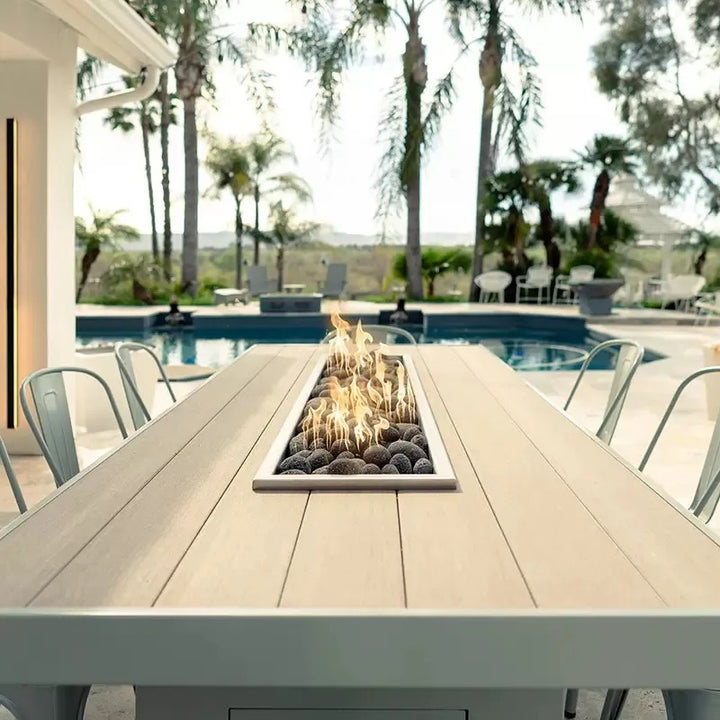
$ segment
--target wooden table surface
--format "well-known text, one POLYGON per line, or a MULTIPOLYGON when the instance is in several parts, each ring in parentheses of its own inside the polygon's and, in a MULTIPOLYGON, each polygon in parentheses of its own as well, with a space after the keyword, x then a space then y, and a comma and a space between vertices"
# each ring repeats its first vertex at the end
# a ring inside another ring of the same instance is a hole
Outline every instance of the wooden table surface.
POLYGON ((560 611, 635 614, 716 612, 720 601, 720 548, 715 537, 618 456, 544 400, 518 374, 480 346, 422 346, 410 350, 459 482, 456 492, 313 492, 259 493, 251 490, 253 476, 317 359, 327 348, 305 345, 258 345, 13 525, 0 534, 0 607, 17 609, 118 608, 177 610, 224 608, 264 610, 308 608, 363 612, 369 608, 389 612, 428 609, 439 615, 465 610, 484 615, 560 611))

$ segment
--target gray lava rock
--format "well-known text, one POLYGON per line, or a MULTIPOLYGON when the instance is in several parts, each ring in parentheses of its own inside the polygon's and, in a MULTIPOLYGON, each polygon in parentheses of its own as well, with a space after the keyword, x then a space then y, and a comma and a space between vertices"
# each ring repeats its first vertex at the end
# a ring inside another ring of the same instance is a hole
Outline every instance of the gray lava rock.
POLYGON ((292 470, 296 470, 305 474, 310 473, 311 469, 310 465, 307 459, 298 454, 294 454, 282 461, 279 466, 279 470, 282 472, 292 470))
POLYGON ((397 423, 397 427, 400 433, 403 440, 410 441, 412 437, 418 434, 422 434, 422 430, 418 425, 410 423, 397 423))
POLYGON ((413 474, 430 474, 434 473, 434 467, 432 463, 429 459, 421 458, 414 464, 413 469, 413 474))
POLYGON ((387 464, 390 460, 391 456, 390 452, 384 447, 379 445, 372 445, 363 454, 363 460, 367 463, 376 465, 380 468, 387 464))
POLYGON ((343 458, 341 459, 336 459, 327 467, 328 474, 347 475, 357 474, 360 470, 359 463, 363 462, 356 459, 343 458))
POLYGON ((409 441, 421 448, 427 453, 428 451, 428 444, 425 435, 421 434, 415 434, 409 441))
POLYGON ((338 440, 334 441, 329 449, 332 454, 336 457, 344 451, 349 451, 355 456, 357 449, 351 441, 338 440))
POLYGON ((399 470, 398 469, 395 465, 391 464, 387 464, 380 470, 384 474, 399 474, 399 470))
POLYGON ((380 468, 377 464, 369 463, 364 465, 360 472, 363 474, 377 474, 381 472, 380 468))
POLYGON ((308 458, 312 451, 308 449, 307 450, 303 450, 295 454, 300 456, 302 456, 300 457, 308 458))
POLYGON ((403 454, 398 453, 393 455, 390 460, 388 464, 395 466, 401 474, 410 474, 412 471, 412 464, 408 458, 408 457, 403 454))
POLYGON ((427 458, 427 455, 425 451, 417 445, 405 440, 399 440, 390 444, 388 448, 391 455, 400 454, 405 455, 411 462, 413 464, 422 458, 427 458))
POLYGON ((332 454, 324 448, 318 449, 311 452, 307 459, 312 471, 328 465, 332 462, 333 458, 332 454))
POLYGON ((291 438, 289 442, 288 447, 290 454, 293 455, 303 450, 307 449, 305 438, 303 434, 299 433, 291 438))
POLYGON ((348 450, 347 450, 338 454, 336 459, 356 459, 356 457, 354 453, 348 450))
POLYGON ((313 470, 311 474, 329 474, 329 467, 330 466, 326 465, 313 470))
POLYGON ((292 474, 296 474, 294 475, 301 474, 308 474, 298 469, 289 469, 280 473, 281 475, 292 474))
POLYGON ((399 431, 396 427, 391 426, 383 431, 382 436, 383 440, 388 443, 391 443, 400 439, 401 439, 401 435, 399 431))

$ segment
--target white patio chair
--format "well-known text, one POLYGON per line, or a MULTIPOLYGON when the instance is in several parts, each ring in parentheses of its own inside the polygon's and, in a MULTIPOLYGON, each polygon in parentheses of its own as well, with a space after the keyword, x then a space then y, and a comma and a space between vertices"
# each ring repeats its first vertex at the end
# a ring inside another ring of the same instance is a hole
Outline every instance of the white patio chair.
POLYGON ((706 281, 702 275, 678 275, 663 280, 660 290, 661 298, 661 308, 663 309, 670 303, 675 303, 678 309, 684 311, 688 311, 691 305, 698 296, 705 285, 706 281))
POLYGON ((498 270, 482 273, 474 278, 474 282, 480 289, 480 303, 491 302, 495 295, 498 302, 503 302, 504 292, 512 281, 512 277, 509 273, 498 270))
POLYGON ((645 296, 645 283, 643 278, 633 278, 629 279, 625 278, 625 283, 615 294, 613 297, 615 303, 623 307, 641 307, 645 296))
POLYGON ((580 265, 571 268, 568 275, 558 275, 555 280, 555 284, 553 292, 553 304, 557 304, 560 302, 575 304, 577 303, 575 288, 575 284, 594 280, 595 268, 588 265, 580 265))
MULTIPOLYGON (((406 344, 417 345, 417 341, 412 334, 402 328, 390 325, 367 325, 363 324, 363 329, 373 336, 373 343, 378 343, 393 344, 396 339, 403 341, 401 344, 406 344)), ((328 332, 321 342, 321 344, 326 344, 335 337, 337 333, 335 330, 328 332)), ((351 338, 354 337, 353 331, 350 331, 351 338)))
POLYGON ((562 410, 567 410, 588 367, 594 358, 600 353, 616 347, 620 348, 618 353, 613 377, 603 418, 595 435, 607 444, 611 443, 632 380, 642 360, 645 349, 633 340, 614 339, 597 344, 586 356, 580 369, 579 374, 562 410))
POLYGON ((547 301, 550 302, 550 292, 553 275, 553 271, 551 267, 538 265, 529 267, 526 275, 518 276, 516 280, 516 302, 519 303, 524 299, 530 299, 533 291, 537 292, 537 303, 541 304, 544 293, 547 297, 547 301))
POLYGON ((273 282, 268 277, 267 268, 264 266, 254 265, 247 268, 248 287, 249 295, 256 296, 273 292, 276 289, 273 282))
POLYGON ((695 303, 696 316, 694 323, 696 325, 700 324, 701 320, 704 319, 706 327, 712 318, 720 315, 720 293, 714 292, 712 293, 703 293, 695 303))

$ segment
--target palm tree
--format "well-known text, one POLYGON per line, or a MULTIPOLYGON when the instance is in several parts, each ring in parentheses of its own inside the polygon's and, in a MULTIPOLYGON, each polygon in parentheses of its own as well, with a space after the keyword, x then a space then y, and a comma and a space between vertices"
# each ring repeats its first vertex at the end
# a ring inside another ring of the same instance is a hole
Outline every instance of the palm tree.
POLYGON ((155 301, 147 285, 154 280, 156 280, 159 273, 159 268, 152 258, 143 252, 138 254, 122 254, 116 257, 103 275, 103 281, 106 285, 117 286, 129 283, 134 299, 146 305, 152 305, 155 301))
MULTIPOLYGON (((428 247, 423 250, 422 257, 423 278, 427 285, 427 295, 430 299, 435 296, 435 280, 443 275, 454 272, 468 272, 472 262, 471 254, 463 248, 444 248, 428 247)), ((394 276, 400 279, 406 279, 407 269, 406 254, 400 253, 394 257, 392 269, 394 276)))
POLYGON ((605 212, 605 206, 611 179, 610 172, 634 172, 636 165, 634 161, 635 151, 631 144, 628 140, 616 136, 596 135, 579 156, 582 163, 587 166, 594 168, 601 167, 595 183, 590 206, 590 218, 588 226, 587 248, 592 249, 595 245, 599 228, 605 212))
MULTIPOLYGON (((241 210, 242 201, 245 197, 253 195, 253 184, 251 180, 251 163, 249 149, 232 138, 224 139, 216 135, 209 134, 207 138, 208 148, 205 164, 213 178, 213 190, 218 195, 224 191, 229 191, 233 198, 235 206, 235 245, 236 249, 235 266, 235 287, 242 288, 242 247, 243 225, 241 210)), ((255 242, 260 240, 256 235, 255 242)))
POLYGON ((76 295, 76 302, 79 302, 91 269, 103 249, 117 249, 120 241, 136 240, 139 236, 137 230, 131 226, 117 222, 117 217, 126 211, 121 210, 103 213, 91 208, 92 219, 89 225, 83 218, 76 217, 75 224, 76 244, 83 252, 81 263, 81 274, 76 295))
POLYGON ((276 197, 280 195, 292 195, 301 203, 312 199, 312 194, 306 182, 294 173, 272 173, 276 167, 283 164, 296 161, 294 154, 286 141, 275 134, 265 126, 247 145, 247 152, 250 163, 250 172, 255 212, 254 256, 253 263, 258 266, 260 241, 259 237, 259 212, 261 199, 276 197))

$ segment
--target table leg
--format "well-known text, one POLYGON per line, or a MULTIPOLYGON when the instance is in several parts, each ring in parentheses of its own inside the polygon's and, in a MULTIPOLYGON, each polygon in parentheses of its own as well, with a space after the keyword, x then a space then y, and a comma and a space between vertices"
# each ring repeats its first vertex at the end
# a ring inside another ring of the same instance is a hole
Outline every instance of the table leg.
POLYGON ((4 705, 16 716, 17 720, 82 720, 90 686, 13 685, 0 685, 0 704, 4 705))

